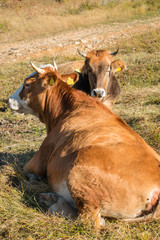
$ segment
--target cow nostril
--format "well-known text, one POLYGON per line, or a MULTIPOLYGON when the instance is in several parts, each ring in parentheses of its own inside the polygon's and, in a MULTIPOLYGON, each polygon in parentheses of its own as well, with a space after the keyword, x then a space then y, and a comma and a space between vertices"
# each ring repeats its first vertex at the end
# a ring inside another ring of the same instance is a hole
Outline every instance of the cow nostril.
POLYGON ((104 89, 93 89, 91 95, 91 96, 100 98, 104 98, 106 94, 104 89))
POLYGON ((93 96, 95 96, 96 98, 97 94, 97 93, 95 89, 93 89, 92 93, 93 91, 93 96))

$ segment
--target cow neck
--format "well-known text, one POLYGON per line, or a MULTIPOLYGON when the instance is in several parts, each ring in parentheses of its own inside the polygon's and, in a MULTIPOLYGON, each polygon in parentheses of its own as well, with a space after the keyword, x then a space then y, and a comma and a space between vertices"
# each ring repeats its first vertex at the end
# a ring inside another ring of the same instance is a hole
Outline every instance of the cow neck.
POLYGON ((119 96, 120 92, 120 87, 118 82, 114 74, 112 73, 111 73, 108 79, 107 84, 107 90, 105 100, 109 99, 111 99, 109 98, 114 99, 119 96))
POLYGON ((72 86, 74 88, 82 91, 90 95, 91 91, 90 88, 89 80, 88 79, 88 75, 86 74, 83 76, 80 72, 79 74, 79 78, 77 82, 72 86))
POLYGON ((43 113, 43 118, 46 125, 47 131, 48 134, 57 124, 60 120, 62 120, 67 117, 67 115, 71 112, 73 107, 74 107, 74 99, 72 95, 72 91, 73 89, 67 85, 67 84, 57 80, 59 82, 52 87, 51 87, 47 90, 45 102, 45 105, 43 113))

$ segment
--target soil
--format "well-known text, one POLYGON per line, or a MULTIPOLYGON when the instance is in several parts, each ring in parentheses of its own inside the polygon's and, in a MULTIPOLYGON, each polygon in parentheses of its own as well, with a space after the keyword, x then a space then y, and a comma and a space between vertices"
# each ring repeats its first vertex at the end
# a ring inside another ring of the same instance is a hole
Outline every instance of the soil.
POLYGON ((42 57, 47 55, 51 56, 66 55, 75 55, 77 52, 77 48, 83 51, 87 51, 93 49, 102 49, 109 45, 115 44, 120 39, 128 39, 138 34, 142 33, 146 33, 152 29, 156 29, 160 28, 160 17, 150 19, 146 20, 137 20, 127 23, 116 23, 108 25, 98 25, 87 28, 81 28, 74 30, 67 31, 45 38, 40 38, 31 40, 27 40, 19 41, 12 43, 0 43, 0 64, 4 64, 14 62, 22 61, 24 60, 42 57))

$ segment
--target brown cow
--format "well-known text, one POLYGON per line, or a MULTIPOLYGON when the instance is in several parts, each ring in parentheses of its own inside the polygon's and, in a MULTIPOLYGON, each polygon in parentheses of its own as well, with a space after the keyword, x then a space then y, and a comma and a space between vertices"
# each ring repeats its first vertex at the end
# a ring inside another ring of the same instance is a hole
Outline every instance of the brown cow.
POLYGON ((126 67, 125 63, 120 60, 114 60, 113 57, 114 56, 118 53, 118 49, 116 52, 110 53, 108 51, 104 50, 93 50, 85 54, 80 51, 78 52, 85 58, 85 62, 81 70, 81 75, 80 73, 79 81, 76 82, 73 87, 77 89, 82 90, 94 97, 96 97, 107 106, 110 108, 112 108, 117 97, 119 96, 120 92, 120 87, 118 82, 115 76, 115 72, 121 71, 125 69, 126 67))
POLYGON ((79 80, 75 83, 73 87, 79 90, 81 90, 90 95, 97 98, 110 108, 112 108, 116 99, 120 94, 120 87, 115 75, 116 72, 124 70, 126 68, 125 63, 120 60, 114 60, 113 58, 118 52, 118 50, 114 52, 110 53, 105 50, 94 50, 89 52, 85 54, 78 50, 79 54, 85 58, 85 62, 81 61, 75 61, 59 65, 58 70, 60 74, 64 74, 74 72, 77 68, 81 70, 81 73, 79 73, 79 80))
POLYGON ((70 87, 61 80, 56 70, 54 72, 52 67, 41 69, 32 64, 37 74, 26 78, 24 82, 23 87, 17 98, 15 96, 17 111, 26 113, 30 112, 38 116, 46 125, 48 134, 37 153, 33 157, 24 167, 25 171, 41 176, 47 176, 49 183, 55 192, 61 195, 60 199, 50 207, 50 212, 58 212, 67 215, 76 216, 76 209, 79 215, 86 212, 95 219, 95 223, 97 227, 103 223, 100 216, 112 217, 138 221, 147 220, 152 220, 160 216, 160 207, 159 203, 160 193, 160 156, 135 132, 121 119, 97 99, 89 96, 82 92, 70 87))
POLYGON ((84 61, 80 60, 81 61, 76 60, 78 61, 73 61, 61 64, 58 65, 58 72, 62 75, 68 74, 76 71, 77 70, 81 70, 82 66, 84 65, 84 61))
MULTIPOLYGON (((20 88, 11 96, 10 95, 9 101, 9 105, 11 108, 12 109, 17 111, 17 109, 19 113, 21 113, 21 109, 19 109, 19 94, 23 87, 23 83, 20 88)), ((68 84, 68 85, 73 86, 74 83, 78 80, 79 76, 77 72, 73 72, 73 73, 62 75, 61 76, 62 80, 68 84)), ((53 61, 53 65, 50 64, 40 65, 41 66, 37 69, 40 69, 42 68, 41 72, 42 71, 43 73, 43 67, 44 69, 50 67, 48 68, 52 68, 53 72, 56 68, 57 71, 57 66, 55 61, 53 61)), ((37 71, 35 71, 29 75, 26 79, 35 78, 37 74, 37 71)), ((28 108, 28 112, 25 113, 27 113, 37 116, 32 110, 31 112, 28 108)), ((51 82, 50 84, 52 84, 51 82)), ((23 114, 23 111, 22 112, 23 114)))

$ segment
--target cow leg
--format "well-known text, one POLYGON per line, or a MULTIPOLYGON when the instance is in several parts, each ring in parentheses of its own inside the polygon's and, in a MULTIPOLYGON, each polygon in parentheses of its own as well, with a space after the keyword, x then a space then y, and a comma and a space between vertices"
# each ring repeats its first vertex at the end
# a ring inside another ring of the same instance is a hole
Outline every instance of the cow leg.
POLYGON ((52 153, 54 148, 54 145, 51 143, 49 141, 50 136, 48 135, 45 139, 40 147, 39 151, 32 157, 30 161, 26 163, 24 167, 24 171, 27 173, 31 173, 36 175, 37 176, 46 176, 47 166, 47 164, 52 153))
POLYGON ((49 209, 48 210, 49 212, 53 214, 53 213, 57 213, 61 215, 62 216, 73 219, 76 219, 78 215, 77 213, 77 209, 74 208, 62 197, 58 199, 57 203, 51 205, 49 209))
POLYGON ((32 180, 33 176, 32 178, 33 175, 40 176, 45 176, 46 174, 46 167, 45 160, 42 158, 41 151, 40 149, 31 159, 30 161, 25 164, 24 169, 25 173, 30 177, 30 175, 32 180))
POLYGON ((74 219, 78 216, 77 209, 72 207, 63 197, 58 194, 54 193, 42 193, 40 194, 41 200, 41 202, 45 203, 46 206, 49 207, 48 212, 52 214, 56 213, 62 216, 69 218, 74 219))

